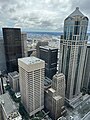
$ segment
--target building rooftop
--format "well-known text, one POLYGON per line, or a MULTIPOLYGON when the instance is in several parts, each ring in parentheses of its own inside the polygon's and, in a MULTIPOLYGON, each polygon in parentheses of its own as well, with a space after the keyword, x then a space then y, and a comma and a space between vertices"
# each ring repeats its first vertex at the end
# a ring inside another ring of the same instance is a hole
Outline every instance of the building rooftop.
POLYGON ((40 46, 40 48, 48 50, 50 49, 51 50, 56 50, 57 48, 49 46, 40 46))
POLYGON ((11 72, 7 74, 12 75, 10 76, 14 78, 19 77, 19 73, 17 71, 13 71, 15 72, 11 72))
POLYGON ((39 63, 41 62, 45 62, 44 61, 40 59, 33 56, 29 57, 28 57, 17 59, 20 61, 26 64, 26 65, 39 63))
POLYGON ((45 76, 44 83, 44 89, 47 89, 51 87, 52 81, 50 78, 46 77, 45 76))
POLYGON ((58 100, 62 98, 61 96, 57 96, 53 97, 55 100, 58 100))
POLYGON ((5 29, 14 30, 20 30, 20 28, 16 28, 8 27, 4 27, 1 29, 5 29))
POLYGON ((90 41, 88 41, 87 46, 88 47, 90 47, 90 41))
POLYGON ((4 108, 7 115, 7 116, 14 111, 17 110, 17 109, 14 103, 11 99, 8 93, 1 95, 0 98, 0 104, 2 104, 4 108))
POLYGON ((65 75, 62 73, 58 73, 53 76, 57 77, 63 77, 65 75))
POLYGON ((90 112, 89 112, 80 120, 90 120, 90 112))
POLYGON ((76 7, 75 11, 69 15, 69 17, 73 17, 78 16, 84 17, 84 15, 79 11, 79 7, 76 7))
POLYGON ((52 88, 49 88, 49 92, 50 91, 53 93, 57 92, 52 88))
MULTIPOLYGON (((73 118, 73 120, 90 120, 90 96, 88 95, 89 96, 88 98, 87 95, 83 96, 83 102, 80 103, 77 107, 72 109, 73 108, 67 107, 67 113, 68 113, 66 117, 66 120, 70 120, 70 116, 74 117, 73 118), (86 98, 87 98, 87 99, 86 100, 86 98)), ((77 103, 77 102, 76 101, 76 103, 77 103)))
POLYGON ((9 93, 6 93, 0 96, 0 103, 4 112, 6 119, 11 120, 22 120, 22 118, 17 109, 14 102, 12 100, 9 95, 9 93))

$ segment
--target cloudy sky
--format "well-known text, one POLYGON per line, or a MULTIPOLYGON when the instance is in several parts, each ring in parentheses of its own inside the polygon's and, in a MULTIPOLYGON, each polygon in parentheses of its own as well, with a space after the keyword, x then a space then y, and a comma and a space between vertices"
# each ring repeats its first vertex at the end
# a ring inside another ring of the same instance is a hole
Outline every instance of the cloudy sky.
MULTIPOLYGON (((71 12, 75 10, 76 7, 79 7, 83 14, 84 14, 90 18, 90 0, 0 0, 0 28, 5 27, 20 27, 23 29, 21 30, 36 31, 63 31, 63 24, 64 20, 71 12)), ((88 26, 88 31, 90 31, 90 27, 89 28, 88 26)), ((89 22, 89 27, 90 25, 90 23, 89 22)))

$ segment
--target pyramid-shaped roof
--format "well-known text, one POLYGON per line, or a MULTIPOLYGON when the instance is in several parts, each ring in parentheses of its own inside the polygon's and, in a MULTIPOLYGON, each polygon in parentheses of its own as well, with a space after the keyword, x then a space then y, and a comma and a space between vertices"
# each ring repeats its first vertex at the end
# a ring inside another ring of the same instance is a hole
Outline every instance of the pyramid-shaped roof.
POLYGON ((79 7, 76 7, 75 11, 69 15, 69 17, 80 16, 84 17, 84 15, 79 11, 79 7))

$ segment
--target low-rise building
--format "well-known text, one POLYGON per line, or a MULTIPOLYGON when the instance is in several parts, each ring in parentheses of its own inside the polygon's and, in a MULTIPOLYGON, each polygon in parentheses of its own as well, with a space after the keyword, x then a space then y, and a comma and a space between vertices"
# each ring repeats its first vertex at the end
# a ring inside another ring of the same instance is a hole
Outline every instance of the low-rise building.
POLYGON ((6 120, 22 120, 22 118, 19 112, 18 111, 17 106, 16 108, 15 104, 10 97, 8 93, 6 93, 0 96, 0 113, 2 118, 0 119, 3 120, 1 119, 6 120))
POLYGON ((20 90, 19 85, 19 75, 17 71, 12 72, 8 73, 8 77, 10 85, 14 92, 18 92, 20 90))

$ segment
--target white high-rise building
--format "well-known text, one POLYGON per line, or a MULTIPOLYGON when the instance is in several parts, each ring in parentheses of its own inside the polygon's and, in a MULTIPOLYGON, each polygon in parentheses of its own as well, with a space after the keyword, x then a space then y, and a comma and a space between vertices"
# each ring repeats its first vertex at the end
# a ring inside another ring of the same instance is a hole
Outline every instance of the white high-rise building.
POLYGON ((36 113, 44 108, 44 82, 45 62, 42 60, 35 57, 26 57, 24 58, 18 59, 19 70, 20 78, 20 85, 21 99, 23 104, 30 116, 34 115, 36 113))
POLYGON ((84 64, 85 56, 87 45, 87 32, 88 22, 88 18, 85 16, 80 12, 78 6, 75 11, 66 18, 64 22, 64 35, 63 39, 60 40, 60 49, 59 66, 59 73, 61 73, 61 72, 65 75, 66 85, 66 101, 70 103, 71 102, 76 99, 76 98, 80 96, 80 90, 82 77, 84 64))

